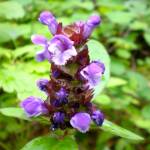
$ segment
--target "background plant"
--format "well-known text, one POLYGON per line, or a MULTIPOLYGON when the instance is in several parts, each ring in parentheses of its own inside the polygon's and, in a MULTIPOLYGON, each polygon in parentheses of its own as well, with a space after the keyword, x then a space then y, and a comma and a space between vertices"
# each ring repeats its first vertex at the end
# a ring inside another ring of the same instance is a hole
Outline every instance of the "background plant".
MULTIPOLYGON (((6 107, 16 107, 20 101, 30 95, 37 96, 44 96, 36 87, 35 82, 40 76, 48 77, 49 65, 47 62, 37 63, 34 59, 35 52, 39 49, 31 44, 30 37, 33 33, 43 34, 50 38, 48 30, 38 23, 36 19, 39 14, 42 10, 49 10, 59 17, 58 19, 66 24, 70 23, 77 20, 86 20, 88 16, 95 12, 99 13, 102 17, 102 22, 101 27, 97 28, 92 35, 92 38, 97 40, 104 45, 111 57, 111 77, 107 86, 103 92, 94 99, 95 104, 100 105, 101 110, 105 113, 107 119, 111 120, 117 124, 141 135, 146 138, 143 142, 127 140, 123 138, 116 137, 115 135, 99 130, 93 129, 87 134, 76 133, 76 138, 81 149, 92 149, 103 150, 111 149, 120 150, 135 150, 150 149, 149 141, 150 123, 150 97, 149 93, 150 89, 149 77, 150 61, 149 53, 150 45, 150 33, 149 29, 150 23, 150 2, 147 0, 138 0, 134 1, 130 0, 93 0, 75 1, 63 0, 59 1, 45 0, 14 0, 4 1, 4 0, 0 2, 0 43, 0 91, 1 95, 0 102, 1 111, 0 120, 0 149, 9 150, 13 148, 18 149, 22 148, 28 141, 40 135, 41 136, 49 132, 48 127, 38 122, 40 121, 30 122, 8 117, 12 114, 12 110, 7 111, 6 107), (95 140, 93 142, 93 136, 95 140)), ((70 143, 69 139, 64 139, 65 146, 70 143)), ((52 141, 47 147, 54 145, 56 145, 54 140, 50 140, 52 141)), ((17 114, 20 119, 22 117, 18 110, 17 114)), ((64 144, 60 143, 62 148, 64 144)))

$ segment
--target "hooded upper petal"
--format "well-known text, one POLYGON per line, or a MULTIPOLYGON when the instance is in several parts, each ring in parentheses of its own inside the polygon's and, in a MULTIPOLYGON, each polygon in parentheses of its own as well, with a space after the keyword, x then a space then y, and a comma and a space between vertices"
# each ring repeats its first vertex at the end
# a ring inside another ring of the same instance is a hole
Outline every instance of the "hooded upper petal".
POLYGON ((94 15, 90 17, 87 21, 84 26, 83 35, 84 39, 87 39, 91 34, 94 29, 95 28, 100 24, 101 20, 100 16, 96 15, 94 15))
POLYGON ((53 35, 56 34, 58 26, 58 24, 56 20, 56 19, 51 12, 47 11, 43 11, 40 15, 38 20, 43 24, 48 26, 49 29, 53 35))

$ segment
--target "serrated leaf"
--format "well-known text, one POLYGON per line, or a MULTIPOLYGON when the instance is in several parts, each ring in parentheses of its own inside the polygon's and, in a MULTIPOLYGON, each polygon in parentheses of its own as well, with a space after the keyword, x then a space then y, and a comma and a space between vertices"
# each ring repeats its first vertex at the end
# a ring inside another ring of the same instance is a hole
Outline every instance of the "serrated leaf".
POLYGON ((69 150, 67 149, 72 150, 78 150, 78 147, 76 143, 74 138, 71 136, 64 137, 63 139, 59 139, 55 137, 53 137, 49 135, 41 137, 39 137, 34 139, 25 145, 21 150, 69 150))
POLYGON ((104 63, 105 67, 105 71, 102 79, 99 85, 97 86, 96 87, 94 93, 94 97, 98 95, 104 88, 109 80, 110 74, 110 59, 108 54, 104 46, 100 43, 94 40, 91 40, 87 42, 87 43, 89 50, 90 59, 91 61, 94 60, 99 60, 104 63))
POLYGON ((0 2, 0 18, 12 19, 16 19, 24 17, 25 13, 24 8, 23 10, 22 4, 21 6, 18 2, 12 1, 6 1, 4 2, 0 2))
POLYGON ((132 132, 117 125, 107 120, 105 120, 101 128, 103 130, 111 133, 115 135, 119 136, 123 138, 125 138, 129 140, 137 141, 144 140, 143 137, 140 136, 132 132))
POLYGON ((27 72, 23 70, 23 66, 22 68, 18 68, 17 64, 14 68, 14 66, 7 66, 6 68, 2 68, 0 71, 0 85, 3 89, 5 91, 10 93, 15 92, 16 92, 19 99, 22 100, 32 95, 33 96, 37 96, 35 97, 41 96, 39 97, 45 98, 46 95, 37 88, 36 84, 36 80, 40 79, 39 78, 38 76, 34 74, 30 74, 27 72))

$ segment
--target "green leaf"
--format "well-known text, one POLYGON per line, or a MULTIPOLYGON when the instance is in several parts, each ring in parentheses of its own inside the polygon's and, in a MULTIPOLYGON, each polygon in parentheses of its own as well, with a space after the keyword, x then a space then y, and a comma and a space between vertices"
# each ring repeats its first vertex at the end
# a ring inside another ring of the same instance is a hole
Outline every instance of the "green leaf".
POLYGON ((0 37, 0 43, 7 42, 11 40, 14 40, 21 36, 25 36, 26 34, 30 34, 30 29, 31 29, 29 25, 24 24, 20 25, 18 25, 14 23, 15 24, 11 23, 0 23, 0 34, 1 32, 0 37))
POLYGON ((150 30, 146 30, 144 33, 144 38, 148 45, 150 45, 150 30))
POLYGON ((36 83, 36 82, 39 78, 40 77, 36 75, 32 73, 33 74, 28 73, 23 67, 25 66, 20 67, 20 69, 18 65, 14 65, 16 66, 7 66, 3 68, 1 68, 0 73, 0 85, 3 89, 5 91, 9 93, 15 92, 17 93, 17 97, 21 100, 22 100, 31 95, 36 97, 39 96, 43 98, 45 98, 46 95, 37 88, 36 83))
POLYGON ((21 6, 18 2, 12 1, 7 1, 5 2, 0 2, 0 18, 12 19, 16 19, 24 17, 25 13, 24 8, 23 10, 22 4, 21 6))
POLYGON ((121 86, 127 84, 127 81, 123 79, 116 77, 111 77, 107 86, 108 87, 112 87, 121 86))
POLYGON ((135 20, 135 14, 130 12, 120 11, 114 11, 110 12, 106 14, 109 19, 112 23, 114 23, 122 25, 126 25, 130 23, 134 18, 135 20), (122 18, 124 19, 121 19, 122 18))
POLYGON ((119 136, 123 138, 127 138, 126 139, 135 141, 144 140, 143 137, 140 136, 128 130, 118 126, 119 125, 116 125, 113 123, 107 120, 105 120, 101 128, 103 130, 111 133, 115 135, 119 136))
POLYGON ((101 81, 99 85, 97 86, 96 87, 94 93, 95 91, 94 95, 95 94, 94 96, 98 95, 103 89, 106 85, 109 80, 110 74, 110 59, 108 54, 104 46, 100 43, 94 40, 90 40, 89 42, 88 40, 87 46, 88 44, 90 58, 91 62, 93 60, 99 60, 104 63, 105 67, 105 71, 101 81))
POLYGON ((142 110, 142 114, 145 119, 150 119, 150 104, 145 106, 144 107, 142 110))
POLYGON ((109 105, 111 102, 111 98, 108 96, 104 94, 101 94, 97 96, 96 97, 93 101, 94 103, 102 105, 109 105))
POLYGON ((55 137, 50 136, 46 135, 48 136, 39 137, 34 139, 25 145, 21 150, 69 150, 67 149, 72 150, 78 150, 78 147, 76 143, 74 138, 70 136, 68 136, 62 139, 59 139, 55 137))
POLYGON ((20 119, 29 120, 26 116, 23 110, 24 109, 12 107, 7 107, 9 108, 2 108, 0 109, 0 113, 1 113, 6 116, 11 117, 19 118, 20 119))

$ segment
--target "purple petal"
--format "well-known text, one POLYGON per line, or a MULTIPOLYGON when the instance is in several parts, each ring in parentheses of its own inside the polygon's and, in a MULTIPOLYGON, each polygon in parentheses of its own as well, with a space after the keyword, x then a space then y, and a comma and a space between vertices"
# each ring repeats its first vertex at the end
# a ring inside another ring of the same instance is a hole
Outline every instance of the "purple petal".
POLYGON ((41 13, 38 19, 42 24, 46 25, 50 24, 51 17, 52 19, 53 17, 52 13, 51 13, 48 11, 45 11, 41 12, 41 13))
POLYGON ((91 16, 85 24, 84 26, 83 35, 84 39, 87 39, 91 34, 94 29, 95 28, 100 24, 101 20, 102 19, 98 16, 96 15, 92 15, 94 16, 91 16))
POLYGON ((49 81, 50 80, 44 79, 40 79, 37 81, 37 85, 40 90, 46 92, 47 91, 46 87, 49 81))
POLYGON ((87 80, 88 81, 87 86, 88 84, 89 88, 92 88, 96 86, 100 81, 101 77, 105 70, 104 64, 98 61, 94 61, 92 62, 87 66, 80 71, 81 76, 87 80))
POLYGON ((44 36, 38 35, 32 35, 31 37, 31 41, 35 44, 43 46, 45 46, 47 42, 47 40, 44 36))
POLYGON ((87 23, 87 24, 93 27, 93 28, 99 25, 101 21, 101 20, 100 16, 96 15, 91 16, 88 20, 87 23))
POLYGON ((73 41, 72 41, 67 37, 63 35, 59 34, 61 35, 55 35, 51 41, 49 43, 48 51, 52 54, 52 58, 51 60, 57 65, 65 65, 70 58, 77 55, 76 49, 75 49, 73 45, 73 41))
POLYGON ((41 51, 40 51, 36 53, 36 60, 40 62, 46 59, 45 54, 45 50, 41 51))
POLYGON ((55 112, 53 116, 53 119, 54 123, 60 124, 64 123, 65 114, 61 112, 55 112))
POLYGON ((57 93, 56 91, 56 95, 59 99, 63 99, 67 97, 68 96, 67 91, 63 88, 61 88, 57 93))
POLYGON ((87 113, 81 113, 81 112, 76 114, 71 118, 70 123, 71 124, 73 128, 75 128, 81 132, 84 133, 88 131, 90 126, 91 120, 90 115, 87 113))
POLYGON ((39 116, 39 115, 48 113, 48 111, 44 104, 44 100, 43 102, 41 99, 34 97, 30 96, 32 97, 29 97, 21 102, 20 106, 21 104, 21 106, 24 110, 28 117, 39 116))
POLYGON ((104 116, 102 112, 98 110, 97 110, 95 111, 94 111, 91 117, 94 122, 98 125, 101 126, 102 125, 104 120, 104 116))
POLYGON ((72 48, 67 50, 63 52, 59 50, 55 51, 54 55, 53 56, 52 61, 57 65, 65 65, 70 58, 77 55, 77 53, 74 47, 72 47, 72 48))
POLYGON ((53 35, 56 34, 58 26, 58 24, 55 18, 52 13, 48 12, 49 11, 45 11, 41 13, 39 19, 39 20, 42 24, 47 25, 49 29, 53 35))

